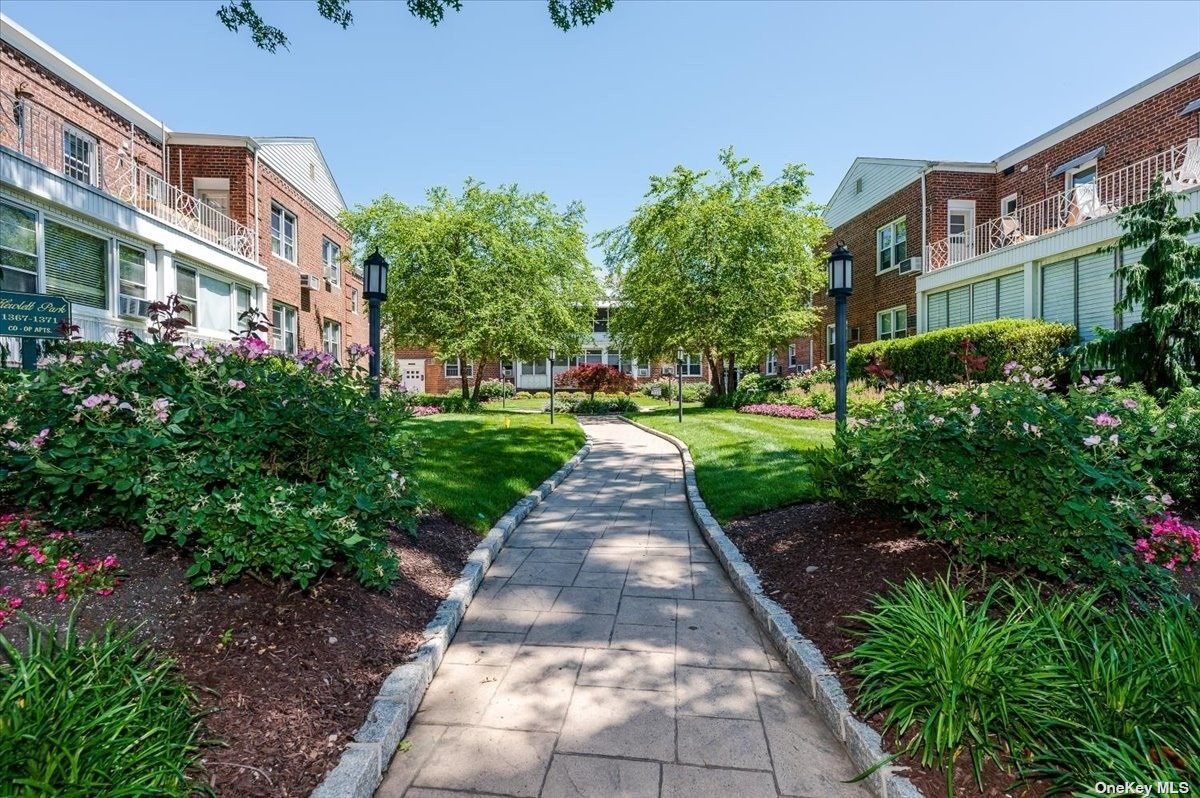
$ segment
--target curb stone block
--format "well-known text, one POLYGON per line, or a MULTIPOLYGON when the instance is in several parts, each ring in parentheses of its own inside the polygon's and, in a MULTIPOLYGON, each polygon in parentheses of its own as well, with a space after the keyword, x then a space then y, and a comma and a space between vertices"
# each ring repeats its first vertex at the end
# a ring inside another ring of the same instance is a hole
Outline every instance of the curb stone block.
MULTIPOLYGON (((672 443, 679 451, 684 466, 685 490, 693 516, 718 560, 737 589, 749 603, 753 615, 758 618, 785 658, 788 667, 799 680, 805 683, 829 729, 845 744, 853 764, 861 770, 865 770, 885 757, 880 735, 854 716, 840 682, 817 647, 800 633, 793 620, 779 604, 765 596, 759 577, 725 533, 706 506, 696 486, 693 462, 687 445, 672 436, 628 419, 623 419, 632 425, 672 443)), ((879 798, 925 798, 910 780, 897 775, 892 767, 883 767, 864 782, 879 798)))
POLYGON ((343 752, 337 766, 325 779, 312 794, 312 798, 370 798, 381 779, 381 763, 380 746, 376 744, 350 743, 343 752))
POLYGON ((398 666, 387 676, 363 724, 354 734, 354 740, 343 751, 337 764, 311 794, 311 798, 372 798, 392 757, 436 672, 457 629, 486 572, 513 530, 591 451, 591 439, 587 437, 584 447, 556 473, 557 483, 549 480, 517 502, 497 523, 473 550, 458 577, 425 630, 424 639, 417 649, 412 661, 398 666))

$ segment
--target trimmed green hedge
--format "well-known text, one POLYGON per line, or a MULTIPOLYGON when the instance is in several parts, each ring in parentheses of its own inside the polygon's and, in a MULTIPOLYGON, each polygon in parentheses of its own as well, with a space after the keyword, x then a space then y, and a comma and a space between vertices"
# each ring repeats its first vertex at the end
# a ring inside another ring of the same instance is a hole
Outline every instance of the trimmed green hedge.
POLYGON ((1028 368, 1042 367, 1048 375, 1061 371, 1066 365, 1065 349, 1077 342, 1075 326, 1032 319, 1001 319, 992 321, 947 328, 906 338, 868 343, 850 349, 848 355, 848 373, 851 379, 866 377, 865 369, 873 355, 882 356, 891 370, 906 381, 932 381, 950 384, 962 377, 962 365, 952 357, 962 339, 969 339, 974 343, 976 354, 988 357, 986 368, 974 378, 983 381, 1004 380, 1003 366, 1010 361, 1016 361, 1028 368))

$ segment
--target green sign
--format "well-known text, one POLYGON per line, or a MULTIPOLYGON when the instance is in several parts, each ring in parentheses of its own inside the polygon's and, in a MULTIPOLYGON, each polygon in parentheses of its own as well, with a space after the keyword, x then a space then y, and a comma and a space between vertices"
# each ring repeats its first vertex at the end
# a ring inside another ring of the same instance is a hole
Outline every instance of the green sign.
POLYGON ((70 321, 70 303, 65 297, 50 295, 0 291, 0 336, 47 339, 60 337, 60 324, 70 321))

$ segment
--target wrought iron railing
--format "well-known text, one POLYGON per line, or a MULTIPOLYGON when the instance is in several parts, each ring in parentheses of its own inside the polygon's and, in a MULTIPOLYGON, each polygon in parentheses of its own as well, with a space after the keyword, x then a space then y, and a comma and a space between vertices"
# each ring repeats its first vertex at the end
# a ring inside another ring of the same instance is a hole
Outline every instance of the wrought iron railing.
POLYGON ((1163 174, 1169 179, 1178 175, 1183 168, 1188 154, 1188 144, 1176 146, 1118 170, 1101 175, 1094 182, 1076 186, 1069 191, 1059 192, 1039 201, 1025 205, 1006 215, 991 219, 961 233, 949 236, 927 246, 924 267, 925 273, 939 269, 1115 212, 1145 199, 1155 178, 1163 174))
POLYGON ((158 172, 136 162, 132 152, 133 134, 118 147, 91 136, 60 116, 28 100, 0 92, 0 145, 17 152, 67 177, 92 186, 201 239, 249 260, 256 258, 256 241, 253 230, 166 181, 158 172))

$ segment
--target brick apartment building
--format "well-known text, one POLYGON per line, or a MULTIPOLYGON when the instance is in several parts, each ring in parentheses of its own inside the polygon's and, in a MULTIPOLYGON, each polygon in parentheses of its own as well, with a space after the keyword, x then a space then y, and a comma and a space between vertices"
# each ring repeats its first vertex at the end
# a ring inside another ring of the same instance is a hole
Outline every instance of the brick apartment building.
MULTIPOLYGON (((827 206, 824 217, 833 230, 829 246, 842 239, 855 256, 854 293, 849 302, 850 345, 1003 317, 1038 318, 1075 324, 1086 340, 1098 326, 1112 329, 1137 319, 1114 317, 1113 306, 1122 289, 1112 275, 1117 259, 1136 259, 1140 253, 1109 249, 1121 233, 1116 211, 1144 199, 1154 178, 1162 175, 1170 189, 1183 193, 1182 213, 1200 209, 1200 52, 992 161, 973 163, 879 158, 856 158, 827 206)), ((815 354, 818 362, 833 360, 833 306, 817 297, 817 304, 826 304, 815 354)), ((1003 113, 1020 112, 1011 103, 1003 113)))
POLYGON ((63 294, 71 300, 73 319, 86 339, 112 341, 122 328, 144 334, 148 303, 176 293, 189 305, 192 323, 187 332, 190 339, 228 341, 242 311, 255 307, 272 317, 274 347, 294 352, 307 348, 324 349, 344 360, 350 342, 366 343, 367 334, 360 279, 349 264, 350 236, 335 220, 345 204, 322 154, 312 138, 263 138, 174 132, 8 18, 0 15, 0 270, 0 289, 63 294))

